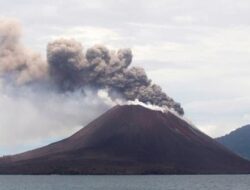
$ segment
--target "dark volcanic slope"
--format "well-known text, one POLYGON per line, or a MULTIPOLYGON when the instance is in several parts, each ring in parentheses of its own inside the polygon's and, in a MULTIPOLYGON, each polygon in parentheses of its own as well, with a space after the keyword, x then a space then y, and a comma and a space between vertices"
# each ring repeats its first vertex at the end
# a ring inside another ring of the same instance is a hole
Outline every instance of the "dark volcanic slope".
POLYGON ((222 137, 216 139, 216 140, 224 145, 229 149, 241 156, 245 158, 250 160, 250 125, 246 125, 234 131, 233 131, 229 134, 222 137))
POLYGON ((193 173, 246 173, 250 171, 249 162, 237 156, 209 137, 192 127, 188 123, 171 113, 164 113, 147 109, 140 106, 117 106, 113 108, 72 136, 66 139, 39 149, 6 158, 0 160, 0 173, 5 174, 105 174, 145 174, 164 173, 168 174, 193 173))

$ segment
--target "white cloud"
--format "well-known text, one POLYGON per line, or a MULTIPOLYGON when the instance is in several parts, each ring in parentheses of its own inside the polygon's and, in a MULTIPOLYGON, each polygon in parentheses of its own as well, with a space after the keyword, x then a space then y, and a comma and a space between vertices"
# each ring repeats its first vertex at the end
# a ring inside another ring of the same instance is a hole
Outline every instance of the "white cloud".
POLYGON ((193 17, 188 15, 184 16, 175 16, 173 19, 175 22, 183 24, 188 24, 193 23, 197 20, 193 17))
MULTIPOLYGON (((225 130, 224 126, 214 125, 216 124, 211 124, 207 123, 209 124, 197 124, 200 130, 205 133, 213 137, 218 137, 226 134, 225 131, 225 130)), ((234 129, 231 125, 231 127, 228 127, 230 128, 226 130, 234 130, 235 128, 234 129)))
POLYGON ((89 46, 95 44, 115 44, 116 41, 120 41, 123 39, 122 38, 117 31, 116 33, 115 29, 111 29, 98 27, 86 26, 77 26, 79 27, 75 27, 66 29, 62 29, 58 28, 59 32, 58 30, 59 35, 51 36, 47 37, 51 40, 54 40, 58 38, 73 38, 86 44, 89 46))

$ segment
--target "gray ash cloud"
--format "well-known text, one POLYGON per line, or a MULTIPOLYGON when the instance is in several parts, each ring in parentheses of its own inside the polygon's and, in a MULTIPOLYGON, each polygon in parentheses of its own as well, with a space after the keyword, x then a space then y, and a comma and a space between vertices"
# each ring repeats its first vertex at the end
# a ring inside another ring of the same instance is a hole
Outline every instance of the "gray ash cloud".
POLYGON ((56 89, 62 93, 67 92, 72 92, 80 89, 84 91, 85 88, 90 88, 94 90, 103 89, 107 90, 111 98, 118 95, 126 100, 138 100, 145 103, 148 103, 162 107, 167 107, 173 109, 180 114, 184 114, 183 108, 163 91, 159 85, 153 83, 147 76, 144 69, 140 67, 135 67, 131 66, 133 56, 131 49, 121 49, 117 51, 113 51, 101 45, 97 45, 85 50, 80 43, 72 39, 59 39, 49 43, 47 47, 47 62, 41 56, 26 48, 19 42, 20 38, 20 27, 16 22, 4 20, 0 20, 0 76, 10 76, 17 84, 21 85, 43 80, 52 84, 56 89))
POLYGON ((46 61, 42 59, 42 57, 38 54, 29 49, 24 47, 20 42, 21 33, 21 29, 19 24, 16 20, 2 19, 0 21, 0 76, 13 76, 16 83, 18 84, 22 84, 44 78, 47 72, 47 65, 46 61))

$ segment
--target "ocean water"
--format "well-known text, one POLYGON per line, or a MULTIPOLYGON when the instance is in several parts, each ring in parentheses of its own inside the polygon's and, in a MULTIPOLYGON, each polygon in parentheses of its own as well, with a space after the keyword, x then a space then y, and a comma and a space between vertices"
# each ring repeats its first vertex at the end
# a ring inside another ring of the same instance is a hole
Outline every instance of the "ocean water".
POLYGON ((133 190, 201 190, 250 190, 250 175, 192 175, 194 176, 184 175, 177 176, 161 175, 129 176, 59 176, 50 175, 52 176, 0 176, 0 190, 133 190))

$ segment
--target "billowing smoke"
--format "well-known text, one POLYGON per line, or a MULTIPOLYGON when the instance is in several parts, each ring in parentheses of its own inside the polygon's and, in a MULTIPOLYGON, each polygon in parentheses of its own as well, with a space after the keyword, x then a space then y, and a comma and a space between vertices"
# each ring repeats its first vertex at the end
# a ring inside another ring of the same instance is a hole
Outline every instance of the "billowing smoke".
POLYGON ((120 94, 125 100, 134 100, 138 99, 139 101, 173 109, 182 115, 183 114, 183 110, 179 104, 165 94, 160 87, 149 80, 143 68, 137 67, 130 67, 132 60, 132 53, 130 49, 121 49, 116 52, 108 50, 105 46, 97 45, 88 49, 84 53, 82 45, 74 40, 59 39, 48 44, 47 50, 47 54, 49 73, 50 77, 61 91, 73 91, 80 88, 89 87, 96 89, 107 89, 112 98, 113 92, 120 94))
POLYGON ((35 81, 36 80, 40 80, 44 78, 47 72, 47 66, 46 62, 42 59, 40 55, 31 51, 31 50, 26 48, 21 45, 20 40, 21 30, 18 22, 14 20, 5 19, 1 19, 0 22, 0 73, 1 77, 11 77, 15 80, 17 84, 22 84, 35 81))
POLYGON ((50 82, 61 92, 72 92, 81 89, 84 94, 84 89, 89 88, 96 92, 99 89, 106 89, 112 99, 118 96, 126 100, 138 100, 142 102, 163 107, 167 107, 173 109, 181 115, 185 114, 182 107, 171 98, 166 95, 158 85, 152 83, 148 78, 143 68, 130 66, 131 64, 133 55, 130 49, 121 49, 117 51, 112 51, 101 45, 97 45, 84 51, 82 45, 78 42, 72 39, 59 39, 48 44, 47 49, 47 61, 43 60, 41 56, 24 47, 20 43, 20 34, 21 32, 19 24, 15 21, 0 20, 0 73, 2 77, 11 78, 17 84, 22 84, 33 83, 37 81, 45 81, 50 82))

